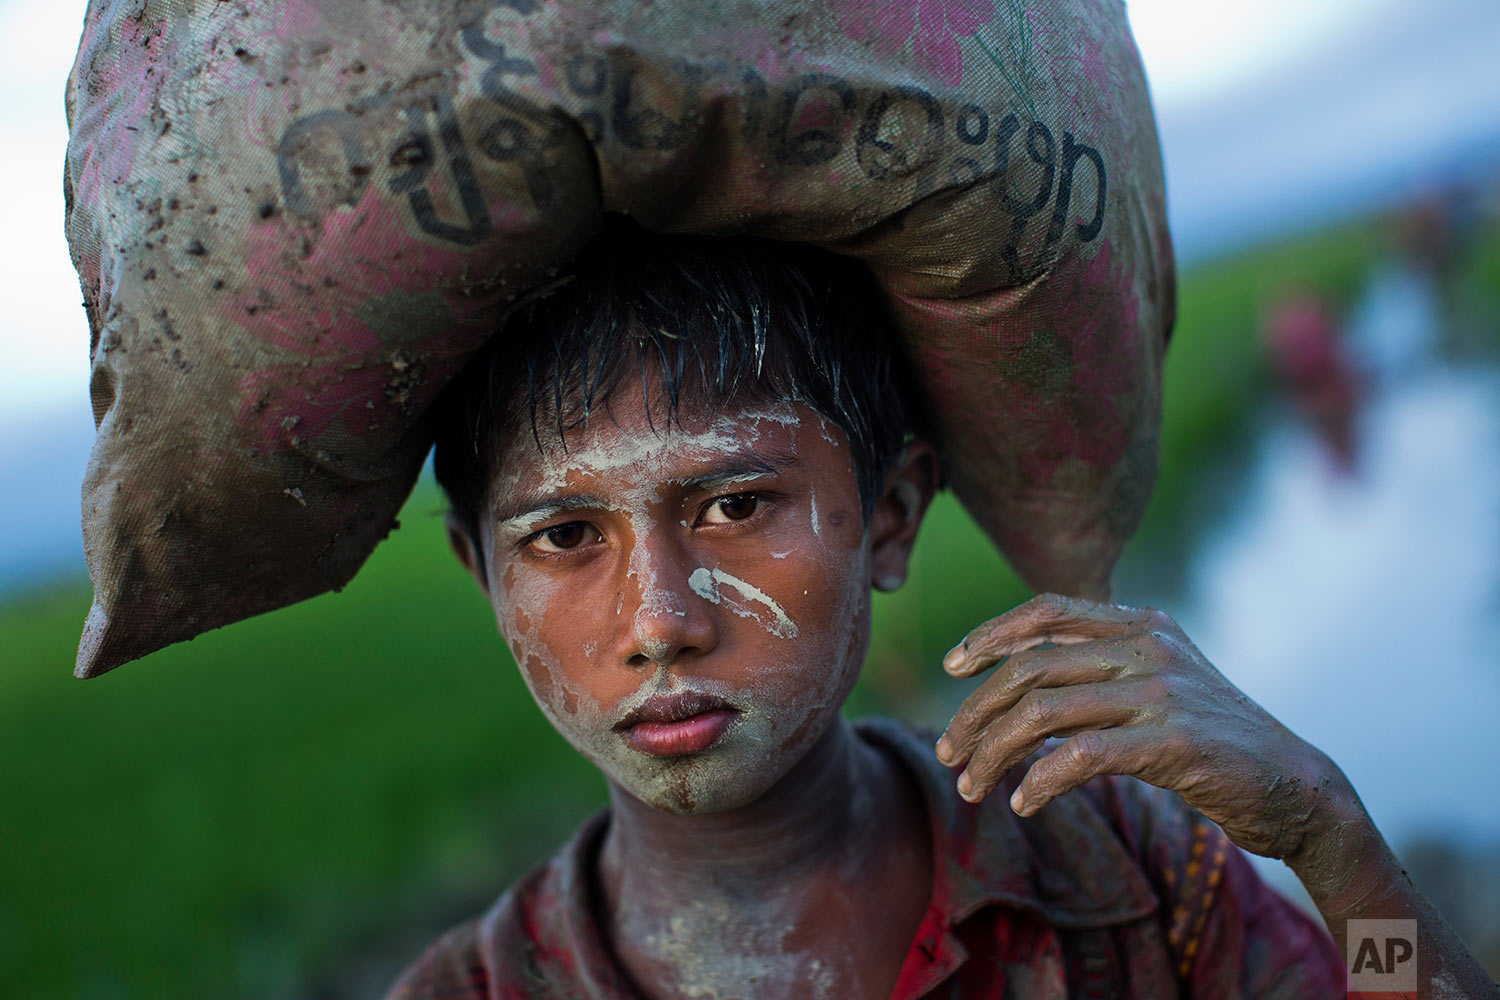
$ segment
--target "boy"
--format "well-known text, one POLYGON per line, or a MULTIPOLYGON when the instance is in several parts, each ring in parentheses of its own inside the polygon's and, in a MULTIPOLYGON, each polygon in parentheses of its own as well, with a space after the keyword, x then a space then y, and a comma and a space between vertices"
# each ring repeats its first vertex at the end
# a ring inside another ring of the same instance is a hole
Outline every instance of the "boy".
POLYGON ((401 978, 392 997, 666 997, 1339 996, 1344 964, 1326 932, 1264 887, 1229 842, 1289 861, 1338 935, 1350 915, 1420 919, 1425 997, 1439 981, 1482 991, 1488 981, 1402 875, 1338 768, 1235 690, 1161 613, 1044 596, 978 627, 944 659, 952 675, 992 671, 937 742, 885 720, 852 725, 839 715, 870 641, 870 587, 897 588, 940 471, 872 290, 856 264, 754 241, 656 237, 613 223, 553 292, 524 310, 449 390, 438 421, 437 476, 450 497, 452 545, 486 594, 537 704, 563 735, 607 776, 611 806, 482 916, 450 932, 401 978), (1038 759, 1043 739, 1071 737, 1038 759))

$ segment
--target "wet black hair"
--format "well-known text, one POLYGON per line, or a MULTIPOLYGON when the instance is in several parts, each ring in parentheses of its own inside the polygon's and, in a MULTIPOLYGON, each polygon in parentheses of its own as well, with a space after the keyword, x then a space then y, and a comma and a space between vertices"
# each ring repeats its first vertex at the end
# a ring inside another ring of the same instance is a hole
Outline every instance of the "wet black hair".
POLYGON ((647 419, 674 421, 684 397, 710 405, 787 401, 805 404, 839 426, 849 440, 865 519, 869 518, 886 474, 911 434, 922 432, 921 411, 878 289, 863 264, 806 246, 744 237, 667 236, 650 233, 622 216, 608 216, 604 228, 545 293, 517 309, 442 393, 434 407, 435 472, 458 526, 478 540, 478 519, 501 443, 525 427, 534 442, 606 414, 621 402, 611 396, 629 373, 640 372, 647 419))

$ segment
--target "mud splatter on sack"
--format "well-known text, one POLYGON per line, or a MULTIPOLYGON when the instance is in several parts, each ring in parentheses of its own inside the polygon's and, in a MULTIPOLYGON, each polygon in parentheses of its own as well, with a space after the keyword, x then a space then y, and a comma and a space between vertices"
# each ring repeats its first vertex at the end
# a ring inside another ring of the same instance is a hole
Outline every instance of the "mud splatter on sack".
POLYGON ((1098 594, 1143 509, 1154 474, 1162 350, 1172 321, 1174 289, 1157 140, 1140 63, 1117 0, 837 0, 825 5, 544 0, 91 0, 68 94, 67 230, 91 322, 92 396, 98 433, 84 488, 84 539, 96 596, 79 650, 77 675, 94 676, 174 641, 344 585, 390 527, 430 444, 424 414, 434 395, 520 298, 547 280, 614 210, 658 231, 753 235, 808 242, 866 261, 881 282, 937 416, 954 488, 1027 580, 1039 588, 1098 594))

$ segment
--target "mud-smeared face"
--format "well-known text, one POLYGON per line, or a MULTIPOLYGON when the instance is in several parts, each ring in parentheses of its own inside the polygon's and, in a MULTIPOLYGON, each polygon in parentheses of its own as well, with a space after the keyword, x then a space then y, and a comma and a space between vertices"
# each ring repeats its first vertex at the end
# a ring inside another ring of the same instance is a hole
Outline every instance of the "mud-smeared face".
POLYGON ((702 413, 684 404, 679 422, 652 427, 639 407, 616 405, 614 414, 567 433, 565 445, 545 436, 540 452, 527 429, 506 447, 481 520, 482 545, 496 618, 538 704, 564 737, 623 790, 654 807, 680 813, 719 811, 749 804, 774 785, 832 723, 859 672, 869 633, 870 556, 850 450, 842 430, 806 406, 782 402, 702 413))

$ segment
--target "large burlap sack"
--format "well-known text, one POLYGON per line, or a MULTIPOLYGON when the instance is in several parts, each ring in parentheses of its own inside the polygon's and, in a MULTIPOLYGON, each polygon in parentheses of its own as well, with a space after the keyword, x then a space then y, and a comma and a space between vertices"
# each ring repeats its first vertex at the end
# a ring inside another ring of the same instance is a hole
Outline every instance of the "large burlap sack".
POLYGON ((174 641, 344 585, 387 531, 429 448, 422 415, 440 388, 515 304, 588 239, 605 211, 628 212, 650 229, 804 240, 866 261, 880 280, 935 409, 953 487, 1026 579, 1038 588, 1098 595, 1142 510, 1154 475, 1161 357, 1174 300, 1159 151, 1142 70, 1118 0, 830 0, 826 4, 588 0, 91 0, 69 92, 68 233, 92 325, 92 395, 98 433, 83 493, 84 540, 96 597, 79 649, 77 675, 94 676, 174 641))

